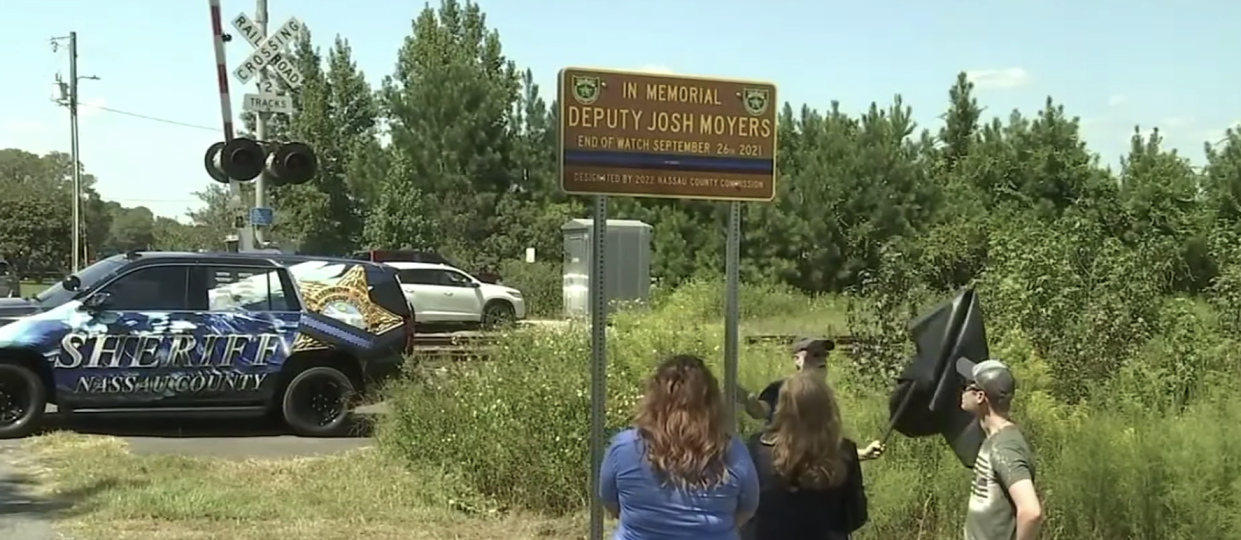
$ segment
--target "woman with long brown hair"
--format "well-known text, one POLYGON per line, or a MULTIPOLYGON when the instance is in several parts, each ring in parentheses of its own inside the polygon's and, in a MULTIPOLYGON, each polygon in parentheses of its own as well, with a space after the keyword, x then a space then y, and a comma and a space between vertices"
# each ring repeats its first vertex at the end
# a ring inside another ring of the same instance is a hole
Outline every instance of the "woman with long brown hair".
POLYGON ((823 378, 810 373, 800 373, 789 378, 780 393, 771 424, 751 438, 748 446, 759 474, 761 490, 760 503, 756 516, 746 529, 746 540, 845 540, 868 520, 867 503, 856 444, 842 435, 841 414, 831 388, 823 378))
POLYGON ((739 527, 751 517, 758 504, 758 480, 756 470, 741 439, 730 433, 723 410, 721 391, 715 378, 702 360, 696 356, 678 355, 663 362, 648 381, 632 427, 613 437, 601 468, 600 496, 605 507, 620 522, 613 536, 617 540, 737 540, 739 527))

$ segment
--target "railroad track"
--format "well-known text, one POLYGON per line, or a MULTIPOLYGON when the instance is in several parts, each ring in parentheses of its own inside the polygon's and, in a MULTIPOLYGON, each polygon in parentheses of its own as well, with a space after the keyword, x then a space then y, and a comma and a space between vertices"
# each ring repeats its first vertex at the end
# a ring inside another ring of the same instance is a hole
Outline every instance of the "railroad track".
MULTIPOLYGON (((498 336, 494 334, 468 333, 445 333, 441 334, 416 334, 414 341, 415 355, 440 359, 464 360, 473 359, 484 359, 491 354, 491 347, 497 343, 498 336)), ((743 342, 748 345, 790 345, 800 336, 778 334, 746 335, 743 342)), ((829 336, 839 347, 862 341, 850 335, 829 336)))
MULTIPOLYGON (((795 335, 791 335, 771 334, 773 335, 749 335, 744 338, 746 344, 754 345, 767 344, 792 345, 795 340, 804 336, 795 335)), ((848 345, 864 341, 851 335, 826 336, 826 338, 832 341, 838 346, 848 345)))

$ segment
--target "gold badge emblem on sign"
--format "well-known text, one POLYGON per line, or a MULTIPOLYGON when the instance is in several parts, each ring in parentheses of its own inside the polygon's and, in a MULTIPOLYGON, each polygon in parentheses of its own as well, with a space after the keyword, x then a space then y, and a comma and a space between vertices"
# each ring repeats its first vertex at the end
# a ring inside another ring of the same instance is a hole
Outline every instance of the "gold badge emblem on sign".
POLYGON ((572 89, 574 98, 579 104, 588 105, 595 102, 599 95, 601 84, 600 78, 596 76, 578 76, 574 75, 572 79, 572 89))
POLYGON ((753 116, 758 116, 763 114, 767 109, 769 104, 770 94, 769 89, 745 88, 743 91, 743 101, 746 111, 753 116))

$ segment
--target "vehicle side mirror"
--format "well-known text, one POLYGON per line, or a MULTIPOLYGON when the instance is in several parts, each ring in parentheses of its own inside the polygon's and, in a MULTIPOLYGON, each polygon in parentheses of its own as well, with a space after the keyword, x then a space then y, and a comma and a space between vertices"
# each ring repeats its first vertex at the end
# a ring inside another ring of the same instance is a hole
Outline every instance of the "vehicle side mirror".
POLYGON ((476 281, 469 281, 468 283, 468 287, 476 289, 481 287, 480 283, 476 281))
POLYGON ((65 290, 70 291, 76 291, 80 288, 81 284, 81 280, 75 275, 69 275, 62 280, 62 286, 65 290))
POLYGON ((83 300, 82 305, 85 310, 96 311, 105 309, 110 302, 111 298, 111 294, 105 291, 99 291, 83 300))

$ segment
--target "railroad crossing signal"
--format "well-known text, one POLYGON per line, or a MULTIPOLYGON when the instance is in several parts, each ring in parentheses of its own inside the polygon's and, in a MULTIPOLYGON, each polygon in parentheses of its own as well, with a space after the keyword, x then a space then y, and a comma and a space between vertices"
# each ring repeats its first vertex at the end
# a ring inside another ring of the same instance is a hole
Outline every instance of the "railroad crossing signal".
MULTIPOLYGON (((232 73, 242 84, 247 83, 257 75, 259 71, 270 66, 293 87, 301 86, 302 80, 301 74, 289 60, 279 53, 296 38, 297 34, 304 29, 304 25, 296 17, 291 17, 272 34, 264 37, 258 42, 261 32, 249 18, 242 14, 233 19, 233 25, 255 49, 232 73)), ((264 92, 269 89, 259 89, 264 92)))
POLYGON ((248 138, 235 138, 228 142, 217 142, 210 146, 204 156, 204 167, 213 180, 227 184, 230 180, 243 181, 252 181, 265 171, 273 184, 278 186, 303 184, 310 181, 317 172, 317 157, 310 147, 302 143, 268 144, 270 151, 263 144, 248 138))
MULTIPOLYGON (((262 69, 279 76, 290 88, 296 88, 301 86, 303 82, 303 75, 281 52, 285 46, 280 46, 270 59, 263 62, 260 67, 248 66, 245 61, 234 71, 234 75, 243 83, 247 82, 262 69)), ((265 43, 264 36, 259 26, 255 23, 244 12, 237 15, 232 21, 232 26, 255 50, 252 56, 259 53, 265 43)), ((260 83, 259 90, 261 94, 273 94, 276 90, 274 80, 269 79, 260 83)), ((295 21, 300 30, 301 22, 291 18, 272 38, 276 38, 285 27, 295 21)))
POLYGON ((250 181, 257 177, 262 171, 264 164, 264 153, 262 147, 255 141, 245 138, 235 138, 228 142, 217 142, 209 147, 204 157, 204 165, 210 176, 216 181, 227 184, 230 179, 241 181, 250 181))

